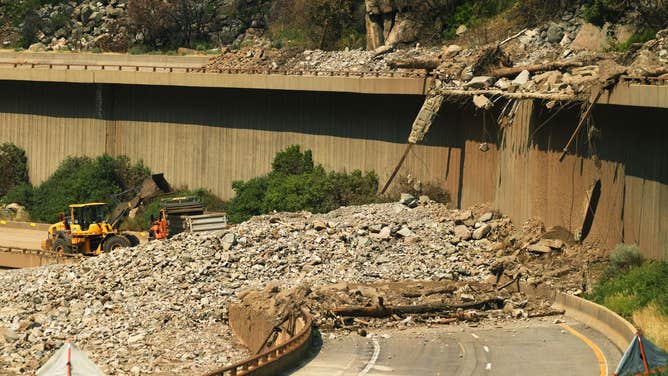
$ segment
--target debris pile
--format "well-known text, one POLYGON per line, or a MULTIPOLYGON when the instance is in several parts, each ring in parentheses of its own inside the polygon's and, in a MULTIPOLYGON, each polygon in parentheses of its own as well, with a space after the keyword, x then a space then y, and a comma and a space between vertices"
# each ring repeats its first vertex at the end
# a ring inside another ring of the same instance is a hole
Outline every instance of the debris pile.
MULTIPOLYGON (((581 287, 581 267, 586 259, 598 257, 566 242, 548 244, 550 251, 528 247, 543 238, 542 223, 516 230, 508 218, 482 207, 464 211, 452 210, 425 197, 417 199, 405 196, 402 202, 340 208, 327 214, 283 213, 256 217, 231 229, 209 234, 182 234, 163 242, 153 242, 95 257, 76 264, 0 272, 0 367, 14 374, 29 373, 37 369, 64 340, 71 337, 106 373, 131 374, 175 374, 203 372, 239 360, 248 355, 232 336, 227 323, 229 305, 269 286, 270 291, 290 293, 292 287, 304 292, 300 301, 311 309, 322 327, 341 327, 344 315, 332 315, 340 305, 377 306, 382 296, 385 308, 418 304, 459 306, 438 320, 465 313, 482 317, 488 308, 505 318, 549 314, 549 304, 525 297, 526 286, 546 286, 574 291, 581 287)), ((378 325, 396 325, 409 317, 393 311, 388 317, 376 319, 378 325)), ((436 320, 433 315, 423 320, 436 320)))
POLYGON ((426 56, 437 57, 439 53, 439 48, 423 48, 399 50, 393 51, 389 49, 381 53, 377 51, 367 51, 359 49, 349 49, 338 51, 283 49, 256 47, 248 47, 235 50, 224 48, 221 55, 212 58, 206 67, 207 71, 250 70, 278 72, 292 72, 297 71, 309 74, 319 74, 326 75, 330 73, 355 72, 374 72, 384 76, 390 75, 395 70, 399 72, 425 74, 424 70, 411 68, 407 69, 395 69, 394 61, 426 56))
MULTIPOLYGON (((249 48, 233 51, 226 49, 221 55, 211 59, 207 68, 213 70, 240 69, 256 69, 261 71, 324 75, 361 72, 368 72, 383 76, 395 74, 433 74, 436 79, 432 88, 434 92, 449 96, 504 96, 512 98, 533 98, 560 101, 584 101, 601 87, 612 86, 622 74, 637 77, 659 77, 668 73, 668 29, 660 30, 653 39, 641 45, 631 45, 629 52, 615 52, 612 46, 626 42, 633 33, 632 27, 627 25, 608 26, 601 28, 586 22, 582 17, 585 8, 574 8, 563 13, 553 21, 528 29, 524 29, 512 35, 484 45, 454 44, 427 48, 418 46, 400 49, 397 45, 383 45, 371 51, 357 50, 334 51, 249 48)), ((479 107, 488 109, 490 103, 478 97, 479 107)), ((461 37, 460 42, 466 43, 466 38, 461 37)))

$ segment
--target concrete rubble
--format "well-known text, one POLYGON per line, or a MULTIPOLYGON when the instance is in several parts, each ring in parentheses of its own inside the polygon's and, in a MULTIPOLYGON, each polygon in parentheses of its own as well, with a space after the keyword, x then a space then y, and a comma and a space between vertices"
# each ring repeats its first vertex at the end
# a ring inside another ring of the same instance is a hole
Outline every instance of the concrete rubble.
MULTIPOLYGON (((539 242, 544 229, 539 222, 515 229, 510 219, 481 206, 468 211, 454 210, 425 198, 403 197, 403 202, 346 207, 319 216, 308 213, 282 213, 256 217, 229 230, 206 234, 182 234, 163 242, 151 242, 132 249, 123 249, 75 264, 0 272, 0 368, 6 374, 27 374, 38 368, 63 341, 70 337, 106 373, 124 375, 151 374, 196 374, 237 361, 248 355, 233 337, 227 322, 228 305, 267 290, 272 294, 303 291, 292 300, 309 308, 322 328, 346 327, 347 320, 327 313, 340 304, 372 304, 382 295, 387 306, 440 302, 473 303, 492 298, 497 310, 467 310, 469 319, 492 316, 499 320, 550 314, 549 302, 527 298, 524 290, 535 286, 558 287, 573 291, 581 288, 581 260, 599 257, 570 243, 551 241, 547 246, 562 246, 560 251, 542 255, 529 251, 526 246, 539 242), (521 281, 521 293, 513 286, 498 290, 494 288, 515 280, 521 281), (561 269, 558 276, 549 273, 561 269)), ((371 325, 399 325, 406 317, 393 316, 388 319, 361 320, 371 325)), ((441 319, 433 316, 410 316, 413 323, 441 319)))
MULTIPOLYGON (((588 23, 582 18, 583 10, 574 8, 565 12, 555 21, 524 30, 503 39, 483 45, 472 44, 467 47, 457 44, 464 40, 440 47, 428 47, 387 44, 368 51, 361 50, 329 51, 312 50, 300 51, 288 49, 279 50, 251 48, 234 51, 227 49, 219 56, 212 58, 207 68, 213 70, 238 69, 254 69, 267 72, 296 71, 308 75, 325 75, 365 72, 380 76, 433 74, 436 78, 431 93, 449 96, 507 96, 513 98, 534 98, 559 101, 585 101, 592 91, 615 82, 623 75, 638 77, 664 77, 668 72, 668 29, 660 30, 653 39, 641 45, 632 45, 627 53, 614 52, 611 48, 611 40, 621 44, 633 34, 625 25, 598 27, 588 23)), ((478 97, 476 104, 479 108, 490 109, 489 103, 478 97)), ((373 45, 383 41, 380 37, 373 45)), ((371 17, 378 16, 371 11, 371 17)))

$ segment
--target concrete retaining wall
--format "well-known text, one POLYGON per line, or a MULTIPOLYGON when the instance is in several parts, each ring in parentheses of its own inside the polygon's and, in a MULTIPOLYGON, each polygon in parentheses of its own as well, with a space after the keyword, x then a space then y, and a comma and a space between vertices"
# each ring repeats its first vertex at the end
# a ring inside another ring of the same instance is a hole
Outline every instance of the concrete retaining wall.
POLYGON ((617 314, 605 307, 584 299, 575 296, 562 293, 557 293, 555 299, 555 304, 560 307, 566 310, 566 314, 600 332, 604 335, 623 352, 624 352, 634 337, 637 331, 633 325, 617 314))
MULTIPOLYGON (((329 81, 341 79, 352 85, 378 85, 378 80, 349 77, 274 77, 293 89, 287 91, 129 85, 86 84, 4 81, 0 79, 0 142, 12 142, 27 150, 31 182, 36 185, 52 174, 62 159, 70 155, 126 155, 135 160, 142 159, 153 171, 163 172, 173 187, 207 188, 225 200, 234 195, 231 185, 234 180, 246 180, 268 172, 275 153, 294 143, 313 150, 314 159, 328 170, 375 170, 384 184, 404 152, 411 125, 425 98, 419 95, 395 95, 336 93, 331 91, 345 90, 329 81), (292 84, 300 80, 310 83, 297 92, 292 84)), ((620 243, 638 244, 646 258, 668 260, 668 155, 665 151, 667 109, 609 105, 596 106, 592 114, 597 132, 580 131, 566 159, 559 161, 562 149, 575 130, 580 115, 577 108, 548 109, 539 101, 523 101, 518 107, 513 121, 502 126, 495 123, 505 103, 501 99, 492 111, 484 114, 470 104, 448 103, 443 108, 423 143, 412 148, 399 172, 442 187, 450 192, 455 206, 464 207, 489 202, 519 225, 531 217, 540 217, 547 227, 560 225, 573 232, 586 232, 585 241, 610 248, 620 243), (588 193, 594 182, 600 185, 595 201, 588 193), (589 211, 586 203, 596 201, 589 211)), ((244 75, 256 87, 265 79, 260 76, 244 75)), ((200 76, 183 73, 189 84, 200 76)), ((168 79, 158 85, 175 85, 168 79)), ((157 73, 135 72, 156 77, 157 73)))

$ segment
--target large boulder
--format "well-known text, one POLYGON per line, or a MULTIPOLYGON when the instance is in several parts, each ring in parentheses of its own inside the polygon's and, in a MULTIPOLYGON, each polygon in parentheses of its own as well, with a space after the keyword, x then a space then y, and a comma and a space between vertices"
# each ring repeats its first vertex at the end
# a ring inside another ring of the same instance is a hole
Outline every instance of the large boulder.
POLYGON ((415 22, 411 19, 406 17, 405 14, 400 13, 395 16, 395 26, 391 30, 384 44, 392 46, 401 43, 411 43, 417 40, 417 27, 415 22))
POLYGON ((586 22, 581 28, 570 47, 576 50, 580 50, 584 49, 594 51, 602 51, 607 44, 607 40, 605 31, 594 25, 586 22))
POLYGON ((564 31, 563 29, 559 24, 555 23, 551 23, 548 28, 547 31, 547 41, 551 43, 559 43, 562 39, 564 36, 564 31))

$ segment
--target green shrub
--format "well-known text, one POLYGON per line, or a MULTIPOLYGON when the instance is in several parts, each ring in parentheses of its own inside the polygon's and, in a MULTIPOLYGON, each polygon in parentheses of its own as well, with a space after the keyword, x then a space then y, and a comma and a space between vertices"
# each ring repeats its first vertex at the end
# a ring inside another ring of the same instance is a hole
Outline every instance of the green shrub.
POLYGON ((585 10, 584 15, 587 21, 598 26, 603 26, 606 22, 615 23, 623 17, 629 8, 629 4, 628 0, 593 0, 585 10))
POLYGON ((633 267, 640 266, 643 262, 643 258, 638 247, 634 245, 618 244, 613 250, 609 256, 609 262, 604 271, 602 279, 605 280, 613 278, 621 273, 624 273, 628 271, 633 267))
POLYGON ((141 45, 136 45, 129 48, 128 53, 132 55, 134 55, 145 54, 147 50, 145 49, 147 48, 141 45))
POLYGON ((627 40, 623 42, 619 43, 612 43, 611 49, 618 52, 627 52, 633 44, 640 43, 644 43, 654 38, 656 34, 656 30, 652 29, 643 29, 643 30, 636 32, 627 40))
POLYGON ((263 214, 263 204, 265 193, 269 184, 269 176, 255 177, 247 182, 239 181, 233 182, 232 187, 235 192, 235 197, 227 203, 227 210, 228 220, 232 223, 239 223, 244 221, 253 216, 263 214))
POLYGON ((335 49, 363 47, 365 42, 364 9, 364 2, 355 0, 277 0, 272 3, 268 16, 270 38, 280 46, 285 47, 335 49))
POLYGON ((27 162, 27 158, 24 150, 13 144, 9 143, 3 143, 0 147, 0 197, 4 196, 15 186, 29 183, 27 162))
POLYGON ((4 204, 17 203, 23 206, 28 208, 32 205, 33 195, 33 188, 30 184, 26 183, 22 183, 11 188, 3 198, 2 201, 4 204))
POLYGON ((616 294, 605 296, 603 299, 602 304, 620 315, 626 317, 631 317, 633 312, 641 308, 639 302, 634 295, 628 295, 621 293, 614 293, 616 294))
POLYGON ((287 175, 297 175, 313 171, 314 168, 314 164, 312 156, 312 152, 308 150, 303 153, 301 153, 299 145, 294 145, 289 147, 284 151, 277 153, 272 163, 272 172, 287 175))
POLYGON ((618 246, 610 257, 610 262, 613 266, 608 270, 614 270, 615 272, 606 271, 606 275, 595 285, 592 294, 588 297, 596 302, 607 306, 618 313, 629 318, 632 312, 642 308, 653 302, 657 303, 661 311, 668 314, 668 266, 668 262, 653 262, 649 261, 639 264, 640 260, 637 253, 637 248, 626 246, 618 246))
POLYGON ((659 309, 663 314, 668 315, 668 293, 664 293, 664 294, 659 295, 656 300, 657 305, 659 309))
POLYGON ((31 205, 27 209, 35 220, 50 222, 57 220, 58 213, 67 209, 68 205, 75 203, 98 202, 111 202, 112 195, 133 187, 151 172, 140 162, 132 165, 127 157, 114 158, 106 155, 95 158, 83 157, 69 157, 65 159, 51 177, 34 189, 31 205))
POLYGON ((227 212, 230 222, 239 223, 253 216, 278 211, 300 211, 304 210, 316 213, 328 212, 341 206, 356 204, 366 204, 377 200, 378 178, 374 172, 363 173, 357 170, 351 173, 339 172, 326 172, 322 166, 314 164, 311 151, 301 152, 299 146, 291 146, 277 154, 272 164, 272 171, 268 175, 251 179, 247 182, 237 181, 232 184, 236 195, 227 205, 227 212))
POLYGON ((445 27, 442 33, 445 39, 454 39, 456 36, 456 30, 461 24, 470 27, 478 25, 508 9, 516 2, 512 0, 468 0, 463 2, 445 17, 445 27))

